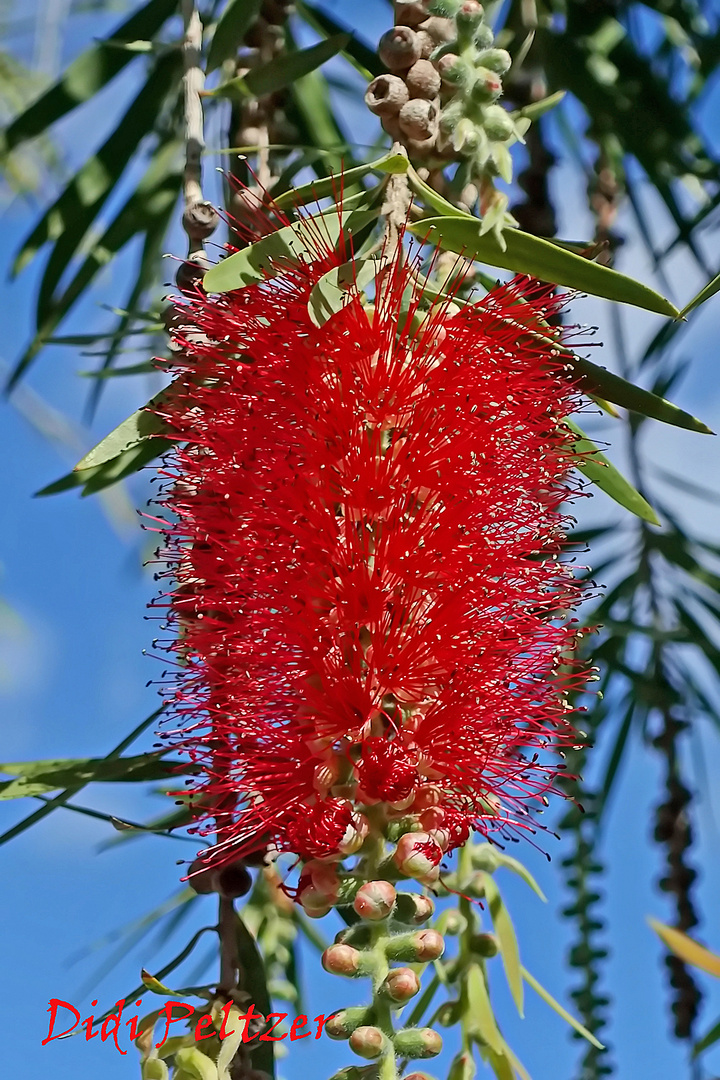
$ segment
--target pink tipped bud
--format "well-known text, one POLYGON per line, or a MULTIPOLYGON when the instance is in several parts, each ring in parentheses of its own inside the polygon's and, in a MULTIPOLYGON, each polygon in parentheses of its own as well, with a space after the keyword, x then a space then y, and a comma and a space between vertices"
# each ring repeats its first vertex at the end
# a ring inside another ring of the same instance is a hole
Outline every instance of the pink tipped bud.
POLYGON ((411 934, 392 937, 386 942, 385 951, 389 959, 415 963, 426 963, 439 958, 444 953, 444 941, 442 935, 434 930, 426 929, 411 934))
POLYGON ((394 1044, 397 1055, 412 1058, 428 1058, 436 1056, 441 1052, 443 1044, 442 1036, 430 1028, 421 1028, 417 1029, 409 1028, 405 1030, 397 1032, 394 1038, 394 1044))
POLYGON ((463 891, 469 896, 474 899, 482 899, 485 895, 485 874, 481 872, 475 872, 466 884, 463 891))
POLYGON ((381 1056, 386 1044, 386 1038, 379 1028, 372 1026, 362 1026, 354 1031, 350 1037, 349 1044, 355 1053, 364 1058, 372 1060, 381 1056))
POLYGON ((351 1007, 340 1011, 329 1017, 324 1026, 325 1033, 334 1040, 347 1040, 353 1032, 363 1025, 368 1018, 370 1010, 364 1007, 351 1007))
POLYGON ((435 840, 427 833, 419 832, 404 835, 398 842, 393 859, 400 872, 406 876, 419 879, 424 878, 437 868, 442 858, 442 850, 435 840))
POLYGON ((351 977, 359 973, 361 965, 361 956, 358 950, 348 945, 338 944, 327 948, 322 956, 322 964, 325 970, 333 974, 351 977))
POLYGON ((420 980, 418 976, 411 968, 401 967, 390 971, 381 988, 383 993, 394 1002, 403 1003, 415 996, 420 991, 420 980))
POLYGON ((388 882, 380 880, 365 883, 358 891, 353 902, 353 907, 355 911, 361 918, 372 921, 379 921, 385 919, 390 915, 396 900, 396 889, 388 882))
POLYGON ((328 900, 326 894, 316 889, 312 886, 307 886, 299 897, 299 901, 305 914, 310 918, 322 918, 329 913, 332 908, 332 904, 328 900))

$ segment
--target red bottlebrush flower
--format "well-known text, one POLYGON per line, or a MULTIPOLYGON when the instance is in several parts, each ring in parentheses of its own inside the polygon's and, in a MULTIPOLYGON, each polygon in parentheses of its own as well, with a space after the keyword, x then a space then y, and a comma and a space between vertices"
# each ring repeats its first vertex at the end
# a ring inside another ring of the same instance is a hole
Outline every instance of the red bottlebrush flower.
POLYGON ((275 277, 236 292, 187 301, 185 359, 163 412, 179 444, 164 466, 168 571, 177 586, 158 601, 179 633, 170 647, 182 659, 169 694, 178 729, 168 735, 200 768, 196 802, 205 832, 219 832, 221 850, 243 851, 259 833, 307 859, 332 855, 351 829, 351 811, 363 799, 447 809, 434 825, 449 849, 464 841, 471 825, 486 832, 516 822, 551 789, 556 770, 548 751, 576 740, 565 695, 582 680, 570 659, 577 631, 567 617, 581 595, 571 569, 560 561, 568 522, 561 505, 571 494, 572 436, 562 419, 580 405, 546 321, 559 304, 548 289, 521 278, 454 314, 439 306, 421 321, 417 298, 407 314, 402 305, 414 271, 401 254, 384 270, 373 309, 351 288, 343 308, 318 327, 308 314, 308 296, 321 275, 348 257, 320 241, 320 228, 310 222, 317 257, 285 263, 275 277))

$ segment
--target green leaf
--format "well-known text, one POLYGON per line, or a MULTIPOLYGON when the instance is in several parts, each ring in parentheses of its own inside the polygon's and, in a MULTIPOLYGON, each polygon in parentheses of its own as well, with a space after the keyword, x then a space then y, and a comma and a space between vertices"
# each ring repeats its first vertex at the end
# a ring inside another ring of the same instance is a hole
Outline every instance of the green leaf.
POLYGON ((493 233, 480 234, 481 222, 466 215, 456 215, 427 218, 408 226, 408 230, 424 242, 474 258, 491 265, 535 277, 544 281, 631 305, 672 317, 680 315, 674 305, 647 286, 613 270, 590 261, 549 241, 515 229, 505 229, 503 235, 507 246, 504 252, 493 233))
POLYGON ((599 450, 595 444, 587 438, 575 422, 567 418, 563 422, 579 437, 574 446, 574 451, 578 456, 582 455, 582 459, 577 462, 576 467, 593 483, 619 504, 650 524, 659 526, 660 522, 653 509, 644 497, 634 488, 599 450))
POLYGON ((146 406, 136 411, 119 425, 79 461, 75 467, 78 472, 94 468, 116 459, 126 451, 134 448, 146 440, 167 431, 167 423, 152 410, 168 401, 168 390, 164 389, 150 399, 146 406))
POLYGON ((274 93, 301 78, 309 74, 336 55, 346 46, 350 39, 349 35, 342 33, 303 50, 283 53, 266 64, 253 69, 245 76, 233 78, 215 89, 204 93, 206 97, 226 97, 244 100, 254 97, 262 97, 274 93))
POLYGON ((225 60, 235 56, 248 30, 259 14, 263 0, 230 0, 217 23, 208 52, 206 71, 209 74, 221 65, 225 60))
POLYGON ((597 390, 603 397, 617 405, 674 426, 706 434, 715 434, 712 430, 700 420, 663 398, 626 380, 602 367, 595 364, 573 353, 572 363, 575 370, 581 376, 580 383, 581 387, 597 390))
POLYGON ((100 271, 137 234, 167 228, 180 192, 182 177, 179 167, 182 144, 173 138, 158 147, 136 189, 104 232, 97 240, 62 295, 53 302, 53 309, 16 365, 8 379, 6 388, 9 392, 14 387, 56 329, 100 271))
POLYGON ((599 1050, 605 1049, 604 1045, 576 1019, 560 1005, 544 987, 523 966, 522 975, 525 980, 547 1004, 584 1038, 599 1050))
POLYGON ((37 301, 36 318, 39 327, 52 310, 52 298, 64 272, 81 245, 87 231, 118 183, 123 172, 142 139, 151 131, 156 118, 171 93, 175 95, 179 87, 182 64, 179 50, 158 59, 142 88, 121 119, 117 127, 97 152, 88 159, 58 198, 52 203, 23 243, 15 259, 12 272, 16 275, 27 266, 47 242, 55 241, 43 273, 37 301))
POLYGON ((699 1040, 693 1045, 692 1052, 693 1059, 720 1040, 720 1019, 716 1024, 699 1040))
MULTIPOLYGON (((238 913, 236 913, 236 934, 237 950, 240 969, 243 973, 242 988, 248 992, 250 999, 262 1015, 267 1016, 272 1009, 270 998, 267 987, 265 967, 255 940, 238 913)), ((253 1066, 268 1073, 273 1080, 275 1076, 275 1059, 272 1042, 261 1043, 253 1053, 253 1066)))
POLYGON ((688 314, 715 294, 720 290, 720 273, 710 280, 706 285, 680 312, 680 317, 685 318, 688 314))
POLYGON ((566 91, 561 90, 545 98, 530 104, 512 112, 511 115, 513 119, 524 118, 529 119, 534 122, 561 102, 566 95, 566 91))
POLYGON ((500 851, 496 851, 495 856, 500 866, 508 869, 522 878, 522 879, 536 894, 543 902, 547 902, 547 899, 540 887, 531 873, 520 861, 500 851))
POLYGON ((304 2, 298 2, 295 6, 300 17, 318 32, 328 36, 339 34, 350 34, 350 40, 343 51, 348 58, 368 81, 373 78, 384 73, 385 69, 380 61, 376 51, 364 44, 345 26, 336 21, 328 12, 320 10, 312 4, 304 2))
POLYGON ((5 763, 0 764, 0 773, 13 775, 17 778, 0 784, 0 800, 20 798, 65 788, 79 788, 91 782, 136 782, 165 779, 187 773, 189 768, 187 762, 162 760, 156 752, 127 758, 79 759, 68 759, 5 763))
MULTIPOLYGON (((66 803, 86 785, 82 783, 62 792, 50 802, 46 804, 12 827, 0 836, 0 845, 15 837, 59 807, 66 803)), ((142 722, 110 752, 104 760, 108 761, 118 757, 146 730, 159 718, 163 711, 164 706, 154 712, 142 722)))
POLYGON ((338 198, 341 188, 345 191, 352 185, 372 171, 377 171, 393 174, 401 174, 408 170, 409 164, 406 155, 392 152, 392 151, 373 161, 344 171, 338 177, 332 174, 328 177, 316 180, 284 192, 274 200, 276 205, 282 209, 317 201, 330 196, 338 198))
POLYGON ((35 493, 35 497, 44 497, 81 487, 83 497, 95 494, 104 489, 139 471, 156 458, 176 444, 172 441, 158 436, 150 438, 128 449, 106 463, 93 468, 73 471, 35 493))
POLYGON ((380 261, 372 258, 349 261, 323 275, 312 289, 308 301, 308 308, 311 319, 316 326, 320 327, 375 278, 380 266, 380 261))
POLYGON ((92 97, 121 71, 137 54, 120 50, 106 44, 110 39, 114 42, 153 38, 162 25, 178 8, 177 0, 151 0, 147 4, 109 34, 107 39, 94 44, 69 65, 59 81, 10 124, 4 133, 4 145, 8 150, 46 131, 50 125, 92 97))
POLYGON ((503 1041, 497 1026, 489 996, 484 970, 477 964, 471 964, 467 970, 466 979, 466 988, 468 1007, 468 1014, 465 1019, 468 1033, 488 1046, 498 1055, 503 1055, 503 1041))
POLYGON ((503 966, 509 987, 520 1016, 524 1016, 523 1003, 523 982, 518 943, 513 925, 498 888, 492 876, 488 873, 485 878, 485 892, 495 933, 498 939, 503 966))
POLYGON ((316 253, 321 246, 337 244, 342 232, 349 233, 357 231, 379 216, 379 209, 359 210, 340 212, 334 210, 324 215, 315 215, 310 219, 304 219, 284 227, 228 257, 210 269, 203 278, 203 287, 207 293, 221 293, 248 286, 280 272, 284 261, 295 261, 300 255, 316 253))

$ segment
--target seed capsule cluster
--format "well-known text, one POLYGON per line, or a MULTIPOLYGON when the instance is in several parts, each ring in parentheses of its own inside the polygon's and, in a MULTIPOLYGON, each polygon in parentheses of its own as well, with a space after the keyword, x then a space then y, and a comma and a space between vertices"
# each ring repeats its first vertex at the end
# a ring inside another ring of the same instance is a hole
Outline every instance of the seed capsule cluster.
POLYGON ((412 967, 390 967, 391 962, 422 964, 437 960, 444 952, 444 939, 436 930, 422 926, 433 915, 434 905, 430 898, 414 893, 397 893, 390 881, 376 880, 363 884, 355 895, 352 907, 361 920, 337 935, 335 943, 325 950, 322 959, 324 969, 333 974, 348 977, 371 977, 373 981, 373 1002, 370 1006, 343 1008, 326 1022, 325 1031, 333 1039, 347 1041, 357 1056, 373 1061, 389 1054, 415 1059, 431 1058, 442 1050, 442 1037, 431 1028, 410 1028, 394 1031, 390 1011, 402 1007, 420 991, 420 977, 412 967))
POLYGON ((403 143, 414 157, 461 157, 471 162, 470 175, 478 176, 484 171, 510 179, 507 143, 518 135, 512 119, 497 102, 502 93, 502 78, 510 68, 511 58, 505 50, 494 47, 493 31, 484 20, 484 9, 476 0, 446 0, 441 10, 453 12, 451 17, 433 14, 434 0, 395 3, 395 26, 381 37, 378 52, 389 73, 378 77, 369 84, 365 99, 370 110, 379 116, 386 132, 403 143))

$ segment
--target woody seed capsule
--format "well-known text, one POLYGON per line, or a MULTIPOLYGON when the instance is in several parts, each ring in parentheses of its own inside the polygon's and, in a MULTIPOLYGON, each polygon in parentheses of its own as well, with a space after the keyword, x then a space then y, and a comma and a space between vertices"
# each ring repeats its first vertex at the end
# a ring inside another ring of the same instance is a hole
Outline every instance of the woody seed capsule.
POLYGON ((389 74, 376 77, 368 86, 364 99, 367 106, 375 115, 386 117, 397 115, 402 107, 409 100, 409 91, 404 81, 396 75, 389 74))
POLYGON ((416 26, 423 22, 428 16, 429 0, 397 0, 395 7, 395 23, 411 26, 416 26))
POLYGON ((415 32, 408 26, 396 26, 384 33, 380 39, 378 47, 378 51, 381 61, 392 71, 401 71, 410 68, 420 56, 420 46, 415 32))
POLYGON ((407 72, 405 83, 411 97, 418 98, 434 99, 440 91, 441 83, 441 77, 433 64, 428 59, 418 59, 407 72))

